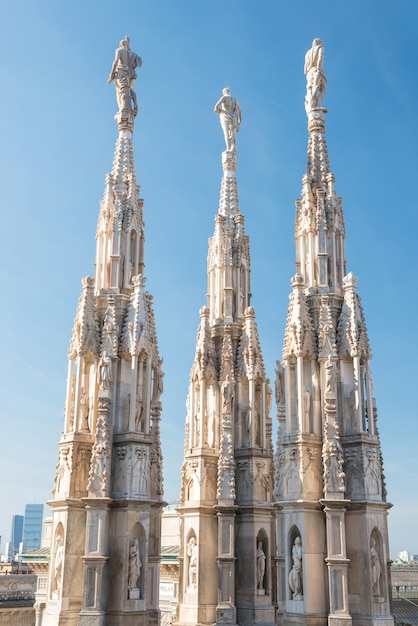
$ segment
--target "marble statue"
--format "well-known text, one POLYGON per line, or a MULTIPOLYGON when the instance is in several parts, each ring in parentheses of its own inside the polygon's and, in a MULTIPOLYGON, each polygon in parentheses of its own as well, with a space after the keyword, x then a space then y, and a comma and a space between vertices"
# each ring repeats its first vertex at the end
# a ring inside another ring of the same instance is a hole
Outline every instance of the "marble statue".
POLYGON ((56 539, 57 548, 56 552, 55 561, 54 573, 55 581, 55 594, 58 598, 61 592, 62 576, 63 563, 64 547, 62 542, 62 538, 59 534, 56 539))
POLYGON ((139 398, 137 396, 135 403, 135 429, 138 430, 142 430, 143 426, 142 422, 143 410, 143 404, 139 398))
POLYGON ((112 381, 111 366, 111 361, 106 351, 105 351, 102 356, 99 363, 99 374, 100 388, 103 390, 108 390, 112 381))
POLYGON ((115 57, 109 77, 107 82, 115 82, 117 99, 119 108, 119 112, 126 111, 132 111, 132 102, 133 104, 133 115, 137 114, 138 108, 136 95, 133 89, 135 80, 137 77, 135 70, 136 67, 141 67, 142 61, 140 57, 130 49, 130 42, 129 37, 125 37, 120 43, 119 47, 115 53, 115 57))
POLYGON ((320 107, 321 104, 326 92, 326 78, 323 69, 323 63, 324 51, 322 41, 319 39, 314 39, 311 49, 306 53, 304 71, 307 81, 307 90, 305 102, 305 109, 308 114, 312 109, 320 107))
POLYGON ((263 589, 263 584, 265 572, 266 562, 266 556, 263 550, 262 543, 261 541, 258 541, 257 554, 257 589, 263 589))
POLYGON ((142 563, 139 554, 139 546, 138 539, 134 538, 130 544, 129 557, 128 585, 129 590, 135 589, 139 589, 139 580, 141 572, 142 563))
POLYGON ((309 420, 310 413, 311 395, 309 391, 305 389, 304 391, 303 400, 304 411, 304 415, 306 422, 307 424, 309 420))
POLYGON ((89 431, 89 419, 90 401, 88 396, 85 392, 84 388, 82 388, 80 398, 80 405, 82 422, 81 426, 82 430, 89 431))
POLYGON ((275 395, 277 404, 285 404, 284 383, 284 369, 279 361, 277 359, 276 364, 275 375, 275 395))
POLYGON ((220 117, 221 126, 224 133, 227 151, 236 151, 236 134, 239 130, 241 122, 241 111, 240 106, 237 100, 231 96, 229 88, 224 88, 222 96, 216 104, 214 110, 220 117))
POLYGON ((375 546, 376 544, 375 539, 371 537, 370 550, 371 565, 372 575, 372 587, 374 596, 380 596, 380 587, 381 567, 379 557, 375 546))
POLYGON ((229 375, 227 375, 226 380, 222 384, 222 413, 230 414, 232 410, 233 392, 232 383, 230 380, 229 375))
POLYGON ((289 577, 289 585, 292 591, 293 595, 293 599, 300 599, 303 597, 302 590, 302 554, 301 539, 298 535, 294 540, 294 544, 292 550, 292 554, 293 566, 290 572, 289 577))
POLYGON ((159 401, 161 396, 163 392, 163 382, 164 374, 161 368, 164 359, 159 359, 159 360, 154 372, 154 382, 152 400, 155 402, 159 401))
POLYGON ((334 394, 336 385, 338 370, 337 366, 334 360, 329 355, 325 363, 325 392, 329 394, 334 394))
POLYGON ((197 561, 198 553, 197 555, 198 547, 195 537, 191 537, 187 545, 187 554, 189 557, 189 584, 188 588, 193 591, 196 587, 197 579, 196 575, 197 573, 197 561))

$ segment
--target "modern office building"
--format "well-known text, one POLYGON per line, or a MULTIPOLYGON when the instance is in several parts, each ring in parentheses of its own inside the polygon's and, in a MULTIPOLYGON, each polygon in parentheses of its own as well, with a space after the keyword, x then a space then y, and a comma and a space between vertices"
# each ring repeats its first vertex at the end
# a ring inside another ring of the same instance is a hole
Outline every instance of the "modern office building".
POLYGON ((9 551, 13 554, 17 553, 19 549, 19 545, 22 541, 23 536, 23 532, 24 516, 22 515, 14 515, 12 519, 12 525, 10 542, 9 551))
POLYGON ((27 504, 25 507, 25 514, 23 524, 23 534, 22 538, 23 544, 23 551, 27 552, 31 550, 40 548, 42 535, 43 513, 44 504, 27 504))

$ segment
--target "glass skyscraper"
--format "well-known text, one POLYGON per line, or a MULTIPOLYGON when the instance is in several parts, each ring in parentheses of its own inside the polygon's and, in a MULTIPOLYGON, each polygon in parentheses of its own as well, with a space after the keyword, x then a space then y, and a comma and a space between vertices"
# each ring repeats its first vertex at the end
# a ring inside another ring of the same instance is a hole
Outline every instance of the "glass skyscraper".
POLYGON ((23 552, 27 552, 31 550, 40 548, 42 535, 43 512, 44 504, 27 504, 25 507, 25 511, 23 527, 23 552))
POLYGON ((22 542, 24 517, 23 515, 14 515, 12 519, 12 526, 10 544, 10 550, 13 555, 17 553, 19 549, 19 544, 22 542))

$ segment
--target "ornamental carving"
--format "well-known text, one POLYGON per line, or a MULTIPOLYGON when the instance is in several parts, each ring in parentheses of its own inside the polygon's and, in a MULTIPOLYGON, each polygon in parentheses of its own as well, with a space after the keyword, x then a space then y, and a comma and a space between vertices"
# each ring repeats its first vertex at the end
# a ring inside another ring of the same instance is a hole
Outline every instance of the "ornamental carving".
POLYGON ((108 422, 109 418, 109 409, 110 399, 99 396, 99 412, 95 439, 92 451, 92 455, 89 475, 88 480, 88 491, 94 495, 102 497, 106 496, 109 486, 111 451, 111 447, 108 422))
POLYGON ((282 482, 280 493, 292 494, 294 496, 300 495, 302 486, 301 463, 300 455, 298 447, 294 446, 285 448, 284 447, 283 456, 280 460, 282 467, 282 476, 278 476, 282 482))
POLYGON ((68 491, 69 485, 69 474, 71 473, 72 457, 72 447, 67 445, 59 447, 58 458, 56 468, 56 472, 54 482, 54 487, 52 493, 57 496, 63 491, 66 491, 65 486, 68 491))
POLYGON ((364 497, 364 466, 362 450, 359 446, 349 446, 344 448, 344 469, 346 477, 347 497, 351 499, 358 499, 364 497))
POLYGON ((236 496, 235 489, 235 462, 233 454, 233 442, 231 433, 223 430, 221 438, 221 448, 218 460, 217 496, 217 500, 234 500, 236 496))
POLYGON ((366 490, 366 496, 374 497, 378 496, 380 498, 382 495, 382 477, 379 452, 377 448, 373 447, 366 447, 364 451, 365 476, 366 490))
POLYGON ((341 359, 347 356, 371 359, 371 354, 364 314, 361 303, 361 299, 356 292, 357 284, 357 280, 351 272, 343 279, 344 289, 344 300, 338 324, 337 334, 338 342, 338 352, 341 359))

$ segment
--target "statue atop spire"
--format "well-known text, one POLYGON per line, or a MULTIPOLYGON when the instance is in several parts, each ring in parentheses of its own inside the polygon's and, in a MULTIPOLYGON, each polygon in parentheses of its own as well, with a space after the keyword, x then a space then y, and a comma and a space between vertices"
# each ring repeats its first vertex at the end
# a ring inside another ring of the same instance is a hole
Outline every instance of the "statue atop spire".
POLYGON ((305 59, 304 71, 307 81, 307 89, 305 101, 305 107, 307 115, 313 109, 320 107, 326 92, 326 78, 323 69, 324 48, 321 39, 315 38, 311 48, 306 54, 305 59))
POLYGON ((236 152, 236 134, 239 130, 241 122, 241 111, 240 106, 237 100, 231 96, 230 89, 227 87, 223 89, 223 95, 215 105, 214 110, 220 117, 221 126, 224 133, 227 151, 236 152))
POLYGON ((142 59, 130 49, 130 39, 126 36, 120 43, 115 52, 115 57, 108 80, 115 83, 117 101, 119 110, 116 116, 120 130, 123 128, 129 128, 132 132, 133 126, 133 117, 137 115, 138 108, 136 95, 133 88, 137 75, 134 68, 141 67, 142 63, 142 59))

